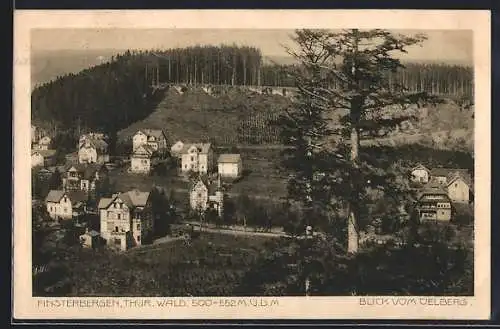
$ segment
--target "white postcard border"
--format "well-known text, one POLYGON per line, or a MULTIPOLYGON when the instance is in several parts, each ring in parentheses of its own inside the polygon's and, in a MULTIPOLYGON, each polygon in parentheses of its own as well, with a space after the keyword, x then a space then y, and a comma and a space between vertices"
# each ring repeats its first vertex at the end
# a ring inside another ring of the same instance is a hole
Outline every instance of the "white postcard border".
POLYGON ((13 142, 14 146, 13 191, 14 219, 13 242, 13 317, 19 319, 264 319, 488 319, 490 315, 490 199, 491 192, 490 161, 490 89, 491 62, 490 55, 490 11, 392 10, 228 10, 141 10, 51 11, 19 10, 14 13, 14 27, 13 142), (456 297, 466 301, 466 306, 460 306, 458 300, 452 305, 441 305, 441 296, 430 301, 439 305, 422 304, 425 297, 380 297, 379 305, 363 306, 361 297, 296 297, 264 298, 140 298, 136 300, 150 300, 152 304, 162 301, 184 301, 188 306, 161 307, 157 304, 149 307, 106 306, 107 300, 125 304, 125 298, 91 298, 56 298, 61 303, 67 303, 63 308, 54 304, 42 306, 44 302, 56 299, 31 297, 31 237, 30 144, 30 30, 36 28, 216 28, 293 29, 302 27, 315 28, 353 28, 424 29, 471 29, 474 35, 475 103, 475 201, 475 238, 475 297, 456 297), (235 301, 236 306, 193 306, 203 300, 220 300, 235 301), (411 305, 396 305, 402 301, 411 305), (250 306, 242 306, 245 299, 250 306), (270 305, 274 300, 278 300, 277 304, 270 305), (261 302, 261 306, 251 304, 261 302))

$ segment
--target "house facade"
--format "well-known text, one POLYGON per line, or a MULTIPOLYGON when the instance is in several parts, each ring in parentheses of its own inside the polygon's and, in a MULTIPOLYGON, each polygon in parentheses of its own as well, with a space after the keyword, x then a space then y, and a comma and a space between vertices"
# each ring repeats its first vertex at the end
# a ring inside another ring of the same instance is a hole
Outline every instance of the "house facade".
POLYGON ((86 192, 90 192, 95 191, 97 182, 102 181, 107 178, 108 169, 104 165, 92 164, 85 165, 79 164, 69 165, 65 171, 62 178, 63 186, 64 191, 74 191, 78 190, 86 192))
POLYGON ((79 143, 78 156, 78 162, 82 164, 87 164, 96 163, 101 164, 108 163, 109 161, 108 145, 104 138, 103 134, 88 134, 80 137, 79 143))
POLYGON ((149 145, 141 145, 132 153, 131 158, 131 165, 130 170, 132 173, 143 174, 148 174, 151 170, 152 163, 152 159, 154 151, 149 145))
POLYGON ((98 246, 99 245, 100 233, 94 230, 90 230, 87 228, 85 233, 79 236, 82 247, 87 248, 94 248, 98 246))
POLYGON ((48 136, 43 136, 45 137, 41 137, 38 141, 38 143, 34 144, 33 149, 40 150, 49 150, 51 145, 52 139, 48 136))
POLYGON ((186 144, 181 152, 181 173, 196 172, 202 174, 206 174, 212 171, 213 167, 214 159, 214 154, 210 143, 197 143, 193 144, 186 144))
POLYGON ((411 169, 410 176, 410 180, 415 183, 420 183, 425 184, 429 182, 430 178, 430 170, 428 169, 424 166, 420 164, 411 169))
POLYGON ((68 192, 60 190, 51 190, 47 196, 45 200, 46 206, 47 211, 50 217, 55 220, 60 219, 70 219, 76 216, 80 215, 85 212, 85 207, 87 198, 85 194, 84 194, 79 191, 68 192))
POLYGON ((223 213, 224 193, 221 185, 220 176, 216 182, 200 177, 195 181, 190 190, 190 205, 192 210, 196 212, 205 212, 209 208, 213 209, 217 212, 220 217, 223 213))
POLYGON ((33 167, 37 167, 50 166, 55 164, 55 157, 56 151, 54 150, 32 150, 31 155, 31 166, 33 167))
POLYGON ((451 220, 452 216, 452 203, 446 191, 440 188, 430 188, 423 191, 420 196, 417 207, 419 218, 422 221, 428 220, 445 221, 446 222, 451 220))
POLYGON ((101 198, 98 207, 99 208, 101 237, 106 240, 109 247, 123 251, 136 246, 140 246, 144 241, 145 238, 153 233, 153 222, 150 199, 150 192, 144 192, 137 190, 133 190, 127 192, 116 194, 111 198, 101 198))
POLYGON ((472 199, 472 195, 473 193, 471 183, 467 181, 467 179, 459 175, 458 175, 451 179, 450 179, 447 185, 447 191, 448 195, 453 202, 465 203, 469 203, 472 199))
POLYGON ((32 151, 31 154, 31 167, 43 167, 44 165, 44 158, 39 151, 32 151))
POLYGON ((239 178, 242 174, 242 160, 240 154, 221 154, 218 159, 217 163, 218 169, 218 173, 221 177, 228 178, 239 178))
POLYGON ((140 147, 146 145, 152 150, 160 153, 164 152, 167 148, 167 139, 165 134, 163 130, 157 129, 144 129, 136 132, 132 138, 133 148, 133 153, 140 147))
POLYGON ((182 141, 178 141, 172 145, 170 151, 171 155, 174 157, 181 158, 182 156, 182 151, 184 147, 184 143, 182 141))

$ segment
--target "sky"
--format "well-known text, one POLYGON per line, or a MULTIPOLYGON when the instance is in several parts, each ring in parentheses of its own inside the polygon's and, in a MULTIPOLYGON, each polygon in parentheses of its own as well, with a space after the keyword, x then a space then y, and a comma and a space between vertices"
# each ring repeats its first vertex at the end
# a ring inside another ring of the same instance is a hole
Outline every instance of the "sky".
MULTIPOLYGON (((208 44, 217 45, 221 43, 254 46, 260 48, 264 56, 288 56, 283 46, 294 46, 290 38, 294 30, 223 29, 44 29, 32 30, 32 41, 31 45, 34 52, 51 50, 112 49, 120 50, 129 49, 164 49, 208 44)), ((422 46, 415 46, 408 49, 408 54, 401 57, 408 60, 455 62, 466 64, 473 64, 472 31, 464 30, 400 30, 394 32, 407 34, 424 33, 429 37, 422 46)))

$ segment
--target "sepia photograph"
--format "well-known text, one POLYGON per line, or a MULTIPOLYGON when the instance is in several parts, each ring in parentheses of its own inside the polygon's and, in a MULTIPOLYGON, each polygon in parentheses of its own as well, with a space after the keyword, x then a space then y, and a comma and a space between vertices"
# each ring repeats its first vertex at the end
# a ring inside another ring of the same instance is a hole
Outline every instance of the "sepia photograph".
MULTIPOLYGON (((285 313, 286 298, 295 297, 294 308, 313 308, 312 299, 324 300, 320 317, 336 317, 327 298, 351 299, 351 313, 360 308, 391 306, 404 312, 413 306, 415 313, 436 312, 436 308, 463 309, 489 305, 489 264, 483 264, 478 274, 478 239, 483 241, 483 261, 489 262, 489 170, 484 162, 489 156, 489 81, 483 82, 482 103, 478 104, 478 76, 489 80, 489 62, 478 63, 478 35, 473 26, 457 28, 428 24, 423 28, 416 24, 359 26, 355 20, 330 27, 291 25, 285 27, 211 26, 184 27, 127 25, 37 26, 24 30, 29 41, 24 44, 23 75, 22 95, 28 108, 14 109, 14 121, 27 114, 22 132, 15 124, 17 161, 23 161, 22 196, 26 210, 16 216, 14 228, 22 221, 23 236, 14 234, 14 244, 26 244, 23 290, 39 317, 42 312, 100 308, 174 312, 212 312, 231 311, 244 317, 244 309, 257 308, 271 318, 274 307, 285 313), (469 300, 480 295, 487 305, 469 300), (488 127, 478 126, 477 117, 488 123, 488 127), (478 217, 478 204, 484 213, 478 217), (476 145, 483 144, 481 155, 476 145)), ((489 33, 483 52, 489 61, 489 33)))

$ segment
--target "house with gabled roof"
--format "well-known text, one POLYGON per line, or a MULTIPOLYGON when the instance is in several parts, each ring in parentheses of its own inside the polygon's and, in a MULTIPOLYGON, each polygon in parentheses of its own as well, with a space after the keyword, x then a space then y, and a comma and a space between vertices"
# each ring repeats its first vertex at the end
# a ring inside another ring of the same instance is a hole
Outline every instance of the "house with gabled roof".
POLYGON ((457 174, 460 175, 466 176, 470 176, 469 171, 470 170, 464 169, 446 168, 436 167, 438 168, 431 168, 430 173, 431 179, 429 180, 433 183, 438 183, 444 186, 446 186, 450 179, 457 174))
POLYGON ((85 208, 87 199, 87 195, 81 191, 74 191, 68 192, 61 190, 51 190, 48 194, 45 200, 47 212, 52 219, 70 219, 74 217, 74 216, 78 216, 85 212, 85 208))
POLYGON ((105 165, 95 164, 70 164, 65 167, 62 179, 63 185, 63 189, 67 191, 71 191, 80 190, 86 192, 90 192, 96 190, 96 182, 106 179, 108 172, 108 170, 105 165))
POLYGON ((194 172, 202 174, 210 173, 213 169, 214 163, 214 153, 212 148, 211 143, 189 143, 184 145, 181 151, 181 172, 184 173, 194 172))
POLYGON ((171 156, 178 158, 181 158, 182 156, 182 151, 184 147, 184 142, 180 140, 179 140, 173 144, 170 149, 170 152, 171 156))
POLYGON ((56 150, 32 150, 31 153, 31 167, 37 167, 50 166, 54 164, 55 164, 55 160, 56 150))
POLYGON ((447 191, 441 186, 434 186, 428 187, 422 190, 419 196, 417 206, 417 210, 421 221, 429 220, 444 221, 450 221, 452 217, 452 201, 449 197, 447 191))
POLYGON ((228 178, 237 178, 241 176, 243 171, 242 164, 242 160, 240 154, 221 154, 218 158, 217 163, 218 173, 221 177, 228 178))
POLYGON ((431 171, 431 183, 439 185, 446 189, 450 198, 454 202, 459 202, 463 203, 472 201, 473 197, 473 183, 471 175, 467 169, 443 168, 433 168, 431 171))
POLYGON ((131 159, 130 164, 131 162, 130 172, 140 174, 149 174, 151 170, 152 164, 152 160, 155 152, 156 151, 146 144, 143 144, 136 148, 131 155, 131 159))
POLYGON ((105 136, 102 134, 87 134, 81 136, 79 141, 78 158, 78 162, 82 164, 89 163, 93 163, 104 164, 109 162, 108 144, 105 140, 105 136))
POLYGON ((100 220, 100 233, 102 238, 107 241, 108 246, 122 251, 145 243, 152 235, 154 229, 151 204, 150 199, 150 192, 145 192, 137 190, 133 190, 126 192, 114 194, 111 198, 101 198, 98 205, 100 220))
POLYGON ((422 164, 419 164, 410 170, 410 179, 413 183, 417 183, 424 184, 428 183, 430 179, 430 170, 422 164))
POLYGON ((164 131, 160 129, 142 129, 137 131, 132 138, 132 149, 134 153, 140 146, 146 145, 155 152, 164 153, 167 149, 167 139, 166 135, 164 131))
POLYGON ((87 227, 86 230, 84 234, 80 235, 80 240, 82 247, 87 248, 94 248, 98 246, 99 246, 100 237, 100 233, 94 230, 89 230, 87 227))
POLYGON ((190 187, 190 205, 192 210, 198 213, 202 213, 210 208, 215 210, 221 217, 223 213, 224 193, 223 188, 222 189, 220 175, 216 181, 210 179, 203 175, 201 175, 193 181, 190 187))
POLYGON ((469 174, 465 175, 462 173, 453 173, 448 177, 446 187, 448 195, 453 202, 464 203, 468 203, 474 200, 473 199, 474 191, 472 181, 469 174))
POLYGON ((49 150, 52 142, 52 139, 48 136, 42 136, 38 141, 38 142, 33 145, 33 149, 38 150, 49 150))

